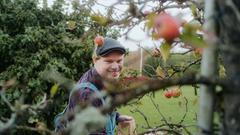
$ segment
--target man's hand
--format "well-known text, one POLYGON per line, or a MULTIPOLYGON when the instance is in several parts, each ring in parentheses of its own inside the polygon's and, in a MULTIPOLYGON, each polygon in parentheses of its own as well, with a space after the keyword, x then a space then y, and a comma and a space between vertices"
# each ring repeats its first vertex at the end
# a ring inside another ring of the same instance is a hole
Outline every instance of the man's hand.
POLYGON ((118 131, 118 135, 122 135, 127 134, 123 132, 126 131, 128 132, 126 133, 130 135, 134 135, 138 134, 136 132, 136 127, 134 118, 130 116, 124 115, 120 115, 118 119, 119 126, 118 131))
POLYGON ((122 128, 126 128, 125 127, 130 125, 133 120, 134 122, 134 118, 130 116, 124 115, 120 115, 118 119, 118 122, 122 128))

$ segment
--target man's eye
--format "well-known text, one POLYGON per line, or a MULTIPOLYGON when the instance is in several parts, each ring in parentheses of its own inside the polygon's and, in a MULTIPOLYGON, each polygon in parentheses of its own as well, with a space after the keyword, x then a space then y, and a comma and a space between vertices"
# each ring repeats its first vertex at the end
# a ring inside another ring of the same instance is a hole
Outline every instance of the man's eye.
POLYGON ((117 63, 121 63, 122 61, 123 60, 119 60, 118 62, 117 60, 117 63))

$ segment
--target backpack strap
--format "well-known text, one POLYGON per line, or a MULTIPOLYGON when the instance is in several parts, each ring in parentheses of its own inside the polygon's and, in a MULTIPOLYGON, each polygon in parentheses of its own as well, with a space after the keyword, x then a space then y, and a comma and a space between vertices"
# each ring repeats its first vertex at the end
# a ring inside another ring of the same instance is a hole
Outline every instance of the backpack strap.
POLYGON ((111 112, 113 113, 107 114, 107 122, 105 126, 106 134, 109 135, 114 135, 116 126, 116 117, 117 113, 115 112, 111 112))
POLYGON ((66 128, 66 123, 67 121, 64 115, 65 115, 66 111, 68 107, 68 104, 63 111, 55 116, 54 119, 55 132, 58 132, 65 128, 66 128))

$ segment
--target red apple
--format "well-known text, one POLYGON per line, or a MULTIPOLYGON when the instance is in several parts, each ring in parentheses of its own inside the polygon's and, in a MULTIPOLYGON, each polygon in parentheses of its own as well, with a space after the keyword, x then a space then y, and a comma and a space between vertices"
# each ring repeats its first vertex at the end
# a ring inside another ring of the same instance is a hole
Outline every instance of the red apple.
POLYGON ((179 88, 177 89, 172 90, 172 97, 176 98, 180 96, 181 94, 181 90, 179 88))
POLYGON ((179 29, 180 25, 181 25, 179 21, 170 15, 166 13, 160 13, 160 14, 156 16, 154 23, 154 31, 156 34, 157 38, 163 38, 167 41, 170 42, 174 40, 175 38, 179 37, 180 34, 179 29))
POLYGON ((104 38, 102 36, 98 36, 96 37, 95 37, 94 41, 95 45, 100 46, 102 46, 104 42, 104 38))
POLYGON ((171 98, 172 96, 172 92, 168 90, 167 91, 163 91, 165 92, 163 93, 166 98, 171 98))

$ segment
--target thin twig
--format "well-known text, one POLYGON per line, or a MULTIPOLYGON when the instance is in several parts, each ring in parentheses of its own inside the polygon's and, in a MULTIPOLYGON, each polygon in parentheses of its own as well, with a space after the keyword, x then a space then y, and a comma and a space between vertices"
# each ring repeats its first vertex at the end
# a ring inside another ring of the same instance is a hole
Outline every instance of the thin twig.
POLYGON ((136 107, 134 111, 137 112, 142 116, 143 116, 144 119, 147 125, 147 128, 151 128, 150 124, 149 124, 147 116, 141 111, 137 108, 136 107))
POLYGON ((186 97, 184 97, 185 103, 185 112, 182 118, 178 124, 182 124, 184 121, 187 115, 188 111, 188 101, 186 97))
POLYGON ((165 117, 161 112, 158 106, 153 100, 151 96, 149 96, 151 101, 158 112, 162 118, 162 120, 163 120, 165 124, 169 125, 165 117))

